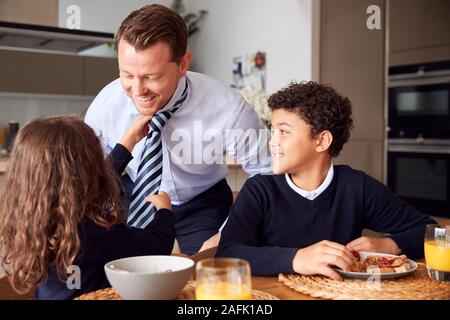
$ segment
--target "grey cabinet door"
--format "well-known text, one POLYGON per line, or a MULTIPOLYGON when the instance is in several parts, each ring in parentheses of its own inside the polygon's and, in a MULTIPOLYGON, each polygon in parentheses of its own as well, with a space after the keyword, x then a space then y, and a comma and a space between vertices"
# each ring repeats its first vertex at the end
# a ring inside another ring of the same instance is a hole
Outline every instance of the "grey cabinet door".
POLYGON ((384 159, 383 144, 385 133, 386 61, 386 51, 385 0, 322 0, 321 4, 320 83, 330 84, 342 94, 348 97, 351 101, 353 109, 354 128, 351 134, 350 143, 343 149, 341 156, 334 162, 338 163, 343 162, 369 173, 379 180, 383 180, 384 159), (368 17, 367 8, 371 5, 376 5, 380 8, 381 18, 381 29, 370 30, 366 24, 368 17))
POLYGON ((450 45, 450 20, 449 16, 450 10, 450 1, 446 0, 389 0, 390 38, 390 51, 394 52, 446 45, 450 45))
POLYGON ((31 93, 54 94, 83 95, 83 61, 81 57, 77 56, 29 52, 0 50, 0 68, 1 72, 0 79, 0 91, 9 92, 22 92, 31 93))
POLYGON ((115 79, 119 78, 118 68, 118 64, 117 59, 111 58, 84 57, 84 86, 83 90, 85 95, 89 95, 96 96, 102 88, 115 79))
POLYGON ((390 45, 390 66, 403 65, 446 60, 450 59, 450 21, 449 17, 450 7, 450 0, 389 0, 388 4, 389 8, 389 22, 390 26, 389 30, 390 36, 389 41, 390 45))

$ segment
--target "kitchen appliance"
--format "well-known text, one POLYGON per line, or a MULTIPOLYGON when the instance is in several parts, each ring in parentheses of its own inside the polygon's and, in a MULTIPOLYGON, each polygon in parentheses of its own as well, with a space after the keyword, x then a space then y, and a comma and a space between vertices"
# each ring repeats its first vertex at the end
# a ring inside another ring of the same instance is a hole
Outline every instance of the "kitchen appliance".
POLYGON ((423 139, 450 139, 450 61, 394 67, 389 68, 389 100, 388 137, 391 139, 402 138, 423 139))
POLYGON ((391 190, 415 208, 429 215, 435 216, 450 217, 450 61, 437 62, 393 67, 389 68, 388 133, 388 148, 387 183, 391 190))
POLYGON ((450 217, 450 140, 444 139, 439 140, 427 139, 420 140, 408 139, 390 139, 388 145, 388 185, 390 189, 404 200, 417 209, 426 214, 433 216, 450 217))
POLYGON ((0 21, 0 46, 12 47, 62 52, 77 53, 101 45, 114 42, 114 34, 101 32, 88 31, 55 27, 12 22, 0 21))

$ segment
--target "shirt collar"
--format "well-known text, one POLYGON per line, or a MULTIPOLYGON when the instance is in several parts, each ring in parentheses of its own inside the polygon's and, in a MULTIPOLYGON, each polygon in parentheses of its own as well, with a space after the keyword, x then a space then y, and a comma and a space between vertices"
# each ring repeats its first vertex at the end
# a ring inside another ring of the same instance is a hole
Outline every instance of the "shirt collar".
POLYGON ((170 110, 174 105, 180 98, 187 84, 187 76, 183 76, 185 77, 180 78, 176 89, 170 100, 167 102, 165 106, 158 111, 158 112, 163 111, 170 110))
POLYGON ((313 190, 310 191, 300 188, 293 183, 288 173, 285 174, 286 180, 288 184, 292 189, 303 197, 309 199, 309 200, 313 200, 317 197, 330 185, 334 175, 334 166, 332 162, 326 176, 324 180, 321 185, 317 188, 313 190))

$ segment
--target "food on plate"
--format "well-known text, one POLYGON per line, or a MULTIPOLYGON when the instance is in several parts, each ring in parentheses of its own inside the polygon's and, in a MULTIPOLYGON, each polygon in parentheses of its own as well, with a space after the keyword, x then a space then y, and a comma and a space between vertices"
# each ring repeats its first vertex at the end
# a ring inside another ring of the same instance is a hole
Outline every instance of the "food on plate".
POLYGON ((404 272, 408 271, 412 269, 407 257, 405 255, 397 256, 369 256, 363 261, 361 261, 361 257, 357 251, 352 250, 352 254, 354 255, 356 261, 351 267, 351 272, 381 273, 395 273, 404 272))

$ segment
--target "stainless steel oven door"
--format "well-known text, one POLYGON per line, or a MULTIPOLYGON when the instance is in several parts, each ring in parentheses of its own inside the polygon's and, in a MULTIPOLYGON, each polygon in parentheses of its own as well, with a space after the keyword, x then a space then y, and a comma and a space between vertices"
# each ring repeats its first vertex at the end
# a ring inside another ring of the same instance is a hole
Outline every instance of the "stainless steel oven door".
POLYGON ((388 150, 388 185, 391 190, 412 206, 426 214, 435 216, 450 217, 450 140, 431 141, 431 140, 419 143, 415 141, 408 143, 404 143, 400 140, 396 143, 389 143, 388 150))

